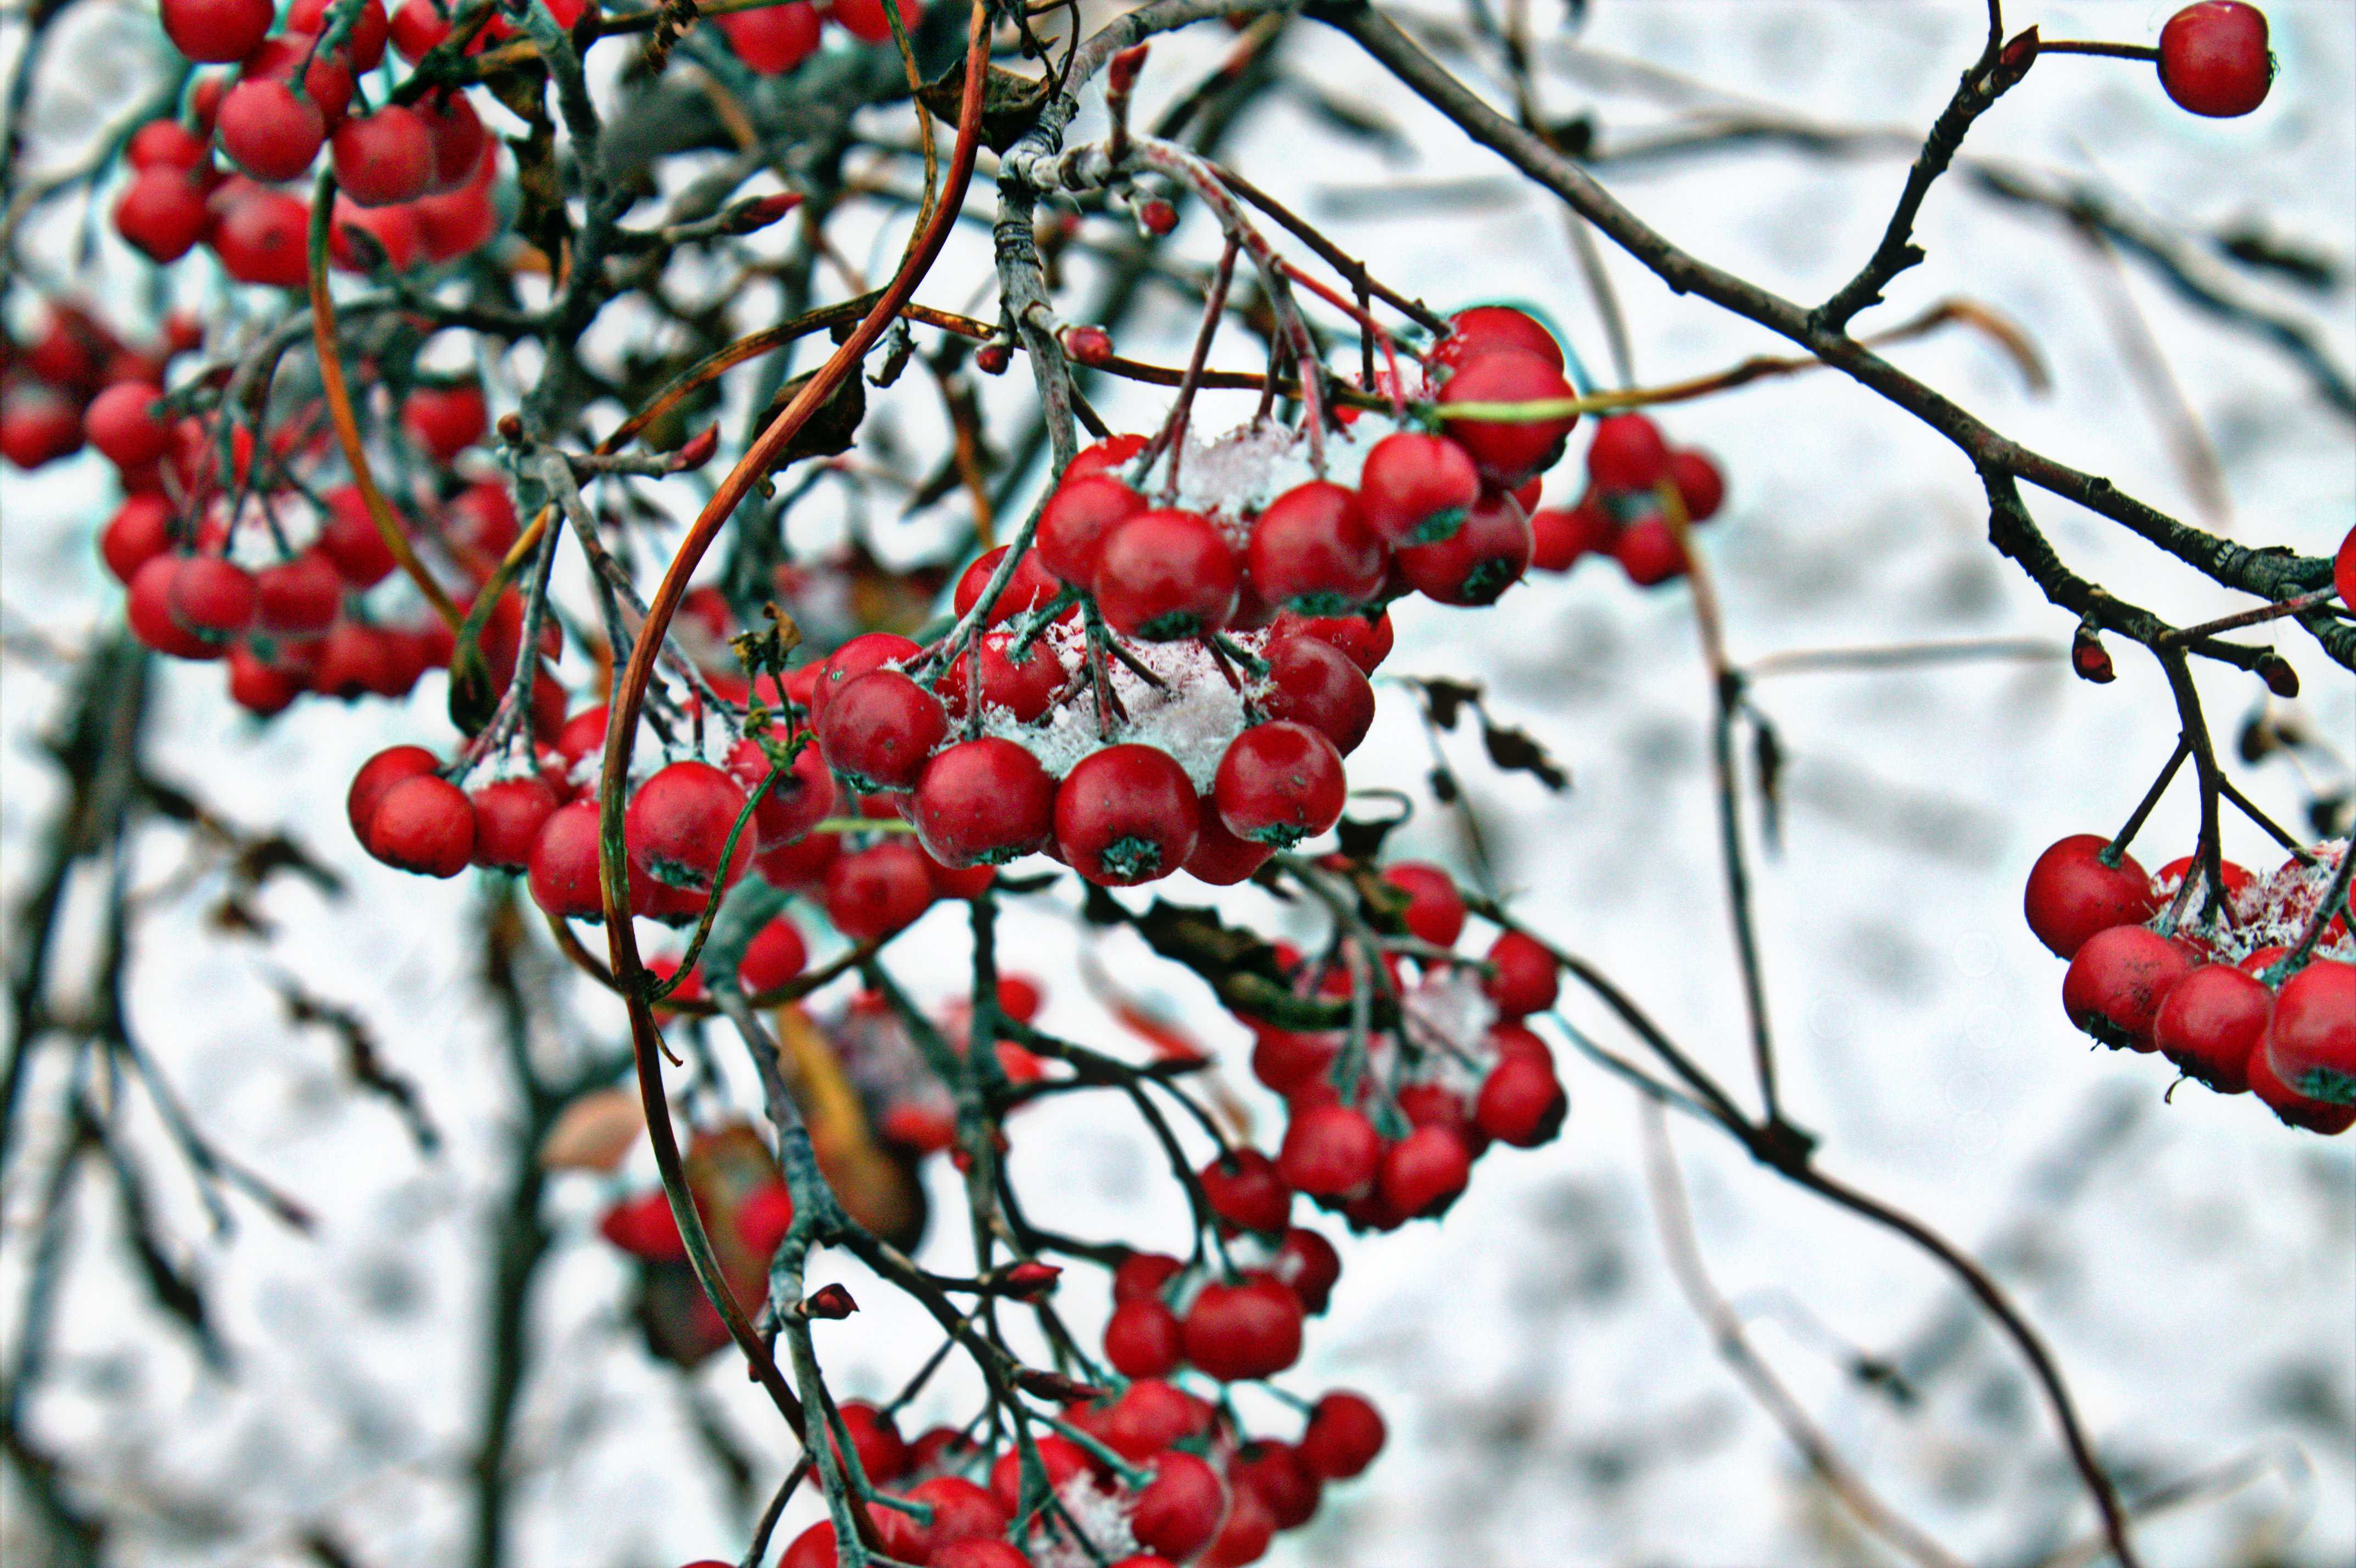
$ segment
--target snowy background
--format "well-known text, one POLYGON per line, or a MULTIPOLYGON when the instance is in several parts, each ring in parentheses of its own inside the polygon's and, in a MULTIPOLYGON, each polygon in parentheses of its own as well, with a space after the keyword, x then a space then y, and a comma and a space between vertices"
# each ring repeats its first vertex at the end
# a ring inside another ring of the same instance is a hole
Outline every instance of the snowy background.
MULTIPOLYGON (((2061 968, 2021 923, 2022 878, 2046 843, 2122 821, 2174 742, 2175 717, 2153 662, 2120 645, 2115 685, 2084 686, 2049 658, 1762 678, 1754 694, 1791 754, 1782 851, 1754 867, 1788 1115, 1823 1137, 1823 1168, 1922 1218, 1987 1263, 2051 1342, 2094 1435, 2130 1499, 2201 1474, 2226 1476, 2137 1530, 2152 1564, 2346 1563, 2356 1549, 2356 1183, 2349 1144, 2284 1130, 2253 1101, 2169 1087, 2162 1063, 2090 1049, 2061 1014, 2061 968)), ((235 1234, 213 1235, 181 1167, 158 1157, 150 1197, 213 1307, 225 1371, 145 1303, 109 1203, 80 1205, 49 1380, 27 1419, 116 1529, 114 1561, 222 1567, 316 1561, 315 1531, 372 1568, 459 1559, 480 1401, 479 1314, 519 1109, 477 976, 480 890, 392 873, 352 845, 339 806, 356 762, 394 741, 447 743, 438 677, 398 709, 306 705, 265 726, 229 707, 216 668, 160 671, 152 762, 249 828, 283 827, 349 880, 343 899, 273 883, 269 941, 223 939, 176 836, 155 832, 131 876, 160 894, 139 925, 125 1006, 199 1128, 319 1213, 304 1238, 234 1198, 235 1234), (269 981, 284 973, 365 1019, 445 1136, 428 1157, 382 1100, 352 1093, 329 1035, 289 1028, 269 981)), ((1445 1222, 1344 1244, 1344 1277, 1288 1387, 1361 1389, 1392 1421, 1391 1448, 1268 1561, 1333 1565, 1880 1563, 1717 1354, 1664 1262, 1634 1094, 1565 1051, 1573 1113, 1557 1144, 1491 1155, 1445 1222)), ((1472 678, 1577 775, 1568 795, 1487 769, 1468 734, 1447 742, 1521 916, 1608 971, 1724 1083, 1749 1093, 1746 1034, 1722 896, 1706 745, 1709 696, 1684 588, 1644 592, 1592 560, 1477 613, 1402 602, 1389 672, 1472 678)), ((1547 112, 1595 116, 1604 183, 1670 238, 1790 299, 1823 298, 1871 251, 1913 148, 1984 36, 1982 5, 1602 0, 1540 50, 1547 112), (1732 111, 1895 136, 1838 157, 1757 144, 1615 164, 1612 148, 1732 111)), ((1910 1246, 1778 1180, 1708 1128, 1673 1122, 1702 1254, 1765 1359, 1874 1489, 1967 1562, 2039 1563, 2086 1535, 2094 1517, 2023 1363, 1942 1272, 1910 1246)), ((2220 464, 2232 538, 2325 554, 2351 526, 2356 464, 2349 421, 2276 347, 2191 308, 2147 266, 2104 260, 2051 211, 1995 200, 1958 175, 1940 184, 1917 229, 1930 253, 1859 331, 1964 293, 2019 323, 2052 372, 2042 397, 1986 338, 1954 327, 1890 356, 2010 435, 2190 519, 2203 516, 2119 326, 2139 321, 2220 464)), ((1928 639, 2029 637, 2059 648, 2071 624, 1987 544, 1978 483, 1954 449, 1870 394, 1822 374, 1765 382, 1663 415, 1670 437, 1719 456, 1730 501, 1704 537, 1735 656, 1928 639)), ((2223 289, 2311 324, 2337 365, 2356 361, 2348 257, 2356 176, 2356 10, 2325 0, 2269 5, 2283 75, 2255 115, 2215 123, 2176 112, 2142 65, 2052 56, 1977 125, 1965 155, 2104 198, 2178 243, 2223 289), (2239 228, 2328 257, 2340 281, 2315 291, 2221 260, 2212 238, 2239 228)), ((605 1203, 651 1179, 644 1151, 620 1176, 554 1178, 544 1213, 562 1239, 531 1299, 533 1359, 518 1417, 512 1563, 649 1568, 740 1551, 749 1522, 698 1424, 754 1457, 754 1509, 792 1458, 791 1438, 724 1356, 689 1381, 647 1359, 624 1316, 627 1271, 592 1229, 605 1203)), ((1399 286, 1441 307, 1505 297, 1544 305, 1598 376, 1611 364, 1560 217, 1332 34, 1303 25, 1283 45, 1291 73, 1397 128, 1388 144, 1339 140, 1306 91, 1273 93, 1241 124, 1226 158, 1399 286)), ((91 540, 114 502, 104 462, 88 455, 33 476, 0 475, 5 892, 18 898, 60 790, 37 745, 63 695, 59 661, 120 614, 91 540)), ((1067 1098, 1015 1121, 1011 1174, 1041 1224, 1175 1248, 1184 1215, 1145 1133, 1105 1104, 1067 1098)), ((1003 937, 1048 987, 1050 1030, 1133 1051, 1076 976, 1077 949, 1234 1058, 1226 1078, 1273 1138, 1279 1106, 1240 1071, 1244 1031, 1130 937, 1087 938, 1063 891, 1014 904, 1003 937)), ((2282 821, 2347 783, 2356 694, 2302 633, 2265 629, 2307 681, 2289 705, 2222 666, 2200 673, 2220 739, 2266 705, 2325 743, 2236 775, 2282 821)), ((1675 380, 1784 347, 1611 257, 1641 380, 1675 380)), ((2104 522, 2031 492, 2036 516, 2075 570, 2181 624, 2244 606, 2104 522)), ((1394 849, 1472 871, 1406 692, 1389 687, 1351 781, 1408 790, 1423 804, 1394 849)), ((929 1341, 912 1306, 830 1255, 864 1311, 819 1336, 838 1391, 887 1396, 929 1341)), ((73 13, 112 69, 59 85, 35 122, 57 137, 135 97, 161 47, 135 11, 73 13)), ((2008 6, 2049 37, 2153 38, 2169 5, 2008 6)), ((12 1344, 39 1197, 29 1156, 7 1173, 0 1293, 12 1344)), ((905 984, 946 998, 962 965, 962 917, 942 909, 899 944, 905 984)), ((622 1038, 609 999, 552 971, 552 1057, 622 1038)), ((1140 100, 1150 114, 1230 47, 1216 26, 1156 42, 1140 100)), ((1120 340, 1125 354, 1182 362, 1194 310, 1173 293, 1120 340)), ((923 297, 961 309, 988 257, 981 228, 959 235, 923 297)), ((2187 780, 2136 846, 2147 866, 2190 850, 2195 814, 2187 780)), ((877 507, 878 549, 914 558, 951 525, 877 507)), ((915 383, 876 407, 911 445, 937 436, 937 409, 915 383)), ((127 318, 139 269, 106 251, 85 288, 127 318)), ((1566 989, 1566 1017, 1606 1045, 1633 1048, 1601 1008, 1566 989)), ((970 1397, 952 1371, 903 1421, 911 1434, 970 1397)), ((2226 852, 2262 871, 2279 863, 2258 831, 2228 816, 2226 852)), ((1150 389, 1102 395, 1115 428, 1151 428, 1150 389)), ((24 241, 63 275, 80 240, 63 222, 24 241)), ((1103 1288, 1075 1270, 1063 1306, 1092 1333, 1103 1288)), ((1292 917, 1248 889, 1215 901, 1270 930, 1292 917)), ((1206 401, 1201 430, 1248 416, 1238 396, 1206 401)), ((925 1261, 953 1271, 960 1240, 945 1225, 925 1261)), ((5 1554, 37 1550, 12 1499, 5 1554)), ((988 389, 1012 429, 1022 376, 988 389)), ((93 937, 70 918, 66 985, 93 937)), ((1184 248, 1216 254, 1198 213, 1184 248)))

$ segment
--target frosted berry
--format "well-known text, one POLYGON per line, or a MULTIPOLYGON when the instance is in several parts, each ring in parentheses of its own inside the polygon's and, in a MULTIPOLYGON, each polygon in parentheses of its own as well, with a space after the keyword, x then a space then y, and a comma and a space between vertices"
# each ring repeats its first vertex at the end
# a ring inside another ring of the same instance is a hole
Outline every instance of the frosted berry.
MULTIPOLYGON (((985 736, 948 747, 926 763, 915 789, 916 824, 926 852, 951 867, 1001 864, 1043 847, 1053 834, 1057 785, 1031 752, 1010 740, 985 736)), ((847 696, 830 711, 838 712, 851 699, 847 696)))
POLYGON ((1108 531, 1098 549, 1090 584, 1106 622, 1120 634, 1159 642, 1186 638, 1224 628, 1237 607, 1241 569, 1234 552, 1217 528, 1199 514, 1182 510, 1163 510, 1138 514, 1108 531))
POLYGON ((1084 878, 1108 886, 1129 886, 1158 879, 1180 869, 1194 849, 1197 836, 1198 796, 1183 770, 1168 753, 1146 745, 1119 744, 1093 752, 1073 767, 1056 791, 1054 830, 1061 858, 1084 878))

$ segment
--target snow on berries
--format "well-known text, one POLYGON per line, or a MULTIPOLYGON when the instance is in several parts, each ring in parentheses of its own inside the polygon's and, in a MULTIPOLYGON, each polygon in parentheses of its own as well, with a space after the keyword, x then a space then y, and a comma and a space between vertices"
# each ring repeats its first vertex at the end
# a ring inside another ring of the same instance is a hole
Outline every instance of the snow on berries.
POLYGON ((2230 861, 2220 861, 2214 899, 2199 859, 2188 856, 2149 875, 2120 847, 2092 835, 2075 835, 2051 846, 2034 864, 2027 885, 2026 912, 2031 930, 2069 965, 2062 982, 2062 1004, 2072 1024, 2106 1046, 2160 1054, 2181 1072, 2223 1095, 2253 1092, 2286 1124, 2330 1135, 2356 1125, 2356 935, 2352 937, 2344 838, 2294 856, 2264 880, 2230 861))

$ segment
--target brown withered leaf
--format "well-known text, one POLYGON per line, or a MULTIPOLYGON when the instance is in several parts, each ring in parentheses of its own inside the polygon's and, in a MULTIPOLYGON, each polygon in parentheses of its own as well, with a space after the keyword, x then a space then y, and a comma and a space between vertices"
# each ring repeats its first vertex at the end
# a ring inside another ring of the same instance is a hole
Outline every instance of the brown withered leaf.
MULTIPOLYGON (((797 461, 810 457, 838 455, 851 447, 867 409, 863 379, 856 373, 848 375, 832 394, 820 403, 774 459, 769 471, 774 473, 797 461)), ((779 389, 761 418, 764 428, 777 417, 819 372, 813 369, 791 379, 779 389)))
MULTIPOLYGON (((980 139, 995 152, 1003 155, 1031 128, 1049 99, 1049 84, 1045 80, 1024 77, 991 65, 984 85, 980 139)), ((958 119, 964 90, 965 64, 962 59, 917 91, 920 102, 942 123, 954 128, 958 119)))

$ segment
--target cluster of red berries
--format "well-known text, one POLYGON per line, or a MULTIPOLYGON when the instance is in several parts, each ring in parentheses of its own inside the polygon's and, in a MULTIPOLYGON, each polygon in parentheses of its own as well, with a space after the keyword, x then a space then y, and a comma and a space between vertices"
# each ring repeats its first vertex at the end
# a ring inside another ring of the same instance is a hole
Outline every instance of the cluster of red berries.
POLYGON ((2356 940, 2351 940, 2345 882, 2334 880, 2347 841, 2326 844, 2311 858, 2294 859, 2263 881, 2238 865, 2221 861, 2222 918, 2213 924, 2195 923, 2206 898, 2205 877, 2192 859, 2176 860, 2151 877, 2128 855, 2095 835, 2077 835, 2057 842, 2039 857, 2026 886, 2029 925, 2049 948, 2070 962, 2062 994, 2072 1022, 2107 1046, 2162 1054, 2183 1073, 2226 1095, 2252 1091, 2287 1125, 2332 1135, 2356 1125, 2356 940), (2305 933, 2319 917, 2325 923, 2311 953, 2295 969, 2288 960, 2305 933), (2337 897, 2340 908, 2324 912, 2325 898, 2337 897))
MULTIPOLYGON (((437 619, 396 625, 369 608, 366 595, 392 573, 397 560, 354 485, 296 484, 305 470, 325 467, 332 441, 316 424, 288 426, 258 453, 251 429, 214 416, 175 415, 153 378, 117 382, 91 401, 82 420, 90 443, 116 464, 126 497, 99 534, 100 553, 109 571, 126 586, 129 626, 145 645, 177 658, 225 661, 230 698, 255 714, 277 714, 306 692, 346 699, 405 696, 426 668, 446 667, 455 649, 451 628, 437 619)), ((410 543, 476 583, 487 581, 519 535, 518 521, 504 485, 455 481, 404 499, 410 543)), ((486 409, 479 387, 463 383, 414 388, 402 407, 401 426, 438 473, 486 432, 486 409)), ((497 677, 511 675, 522 631, 522 602, 510 591, 489 612, 482 645, 497 677)), ((552 679, 535 688, 537 722, 550 726, 562 720, 562 693, 552 679)), ((554 628, 543 627, 543 652, 555 652, 554 628)))
POLYGON ((1699 450, 1670 448, 1653 421, 1640 414, 1622 414, 1599 420, 1585 459, 1590 486, 1573 508, 1539 510, 1533 517, 1536 568, 1565 572, 1588 555, 1614 557, 1633 583, 1648 587, 1683 576, 1690 567, 1683 528, 1713 517, 1724 501, 1724 479, 1715 464, 1699 450))
POLYGON ((356 272, 449 261, 486 245, 498 230, 490 138, 466 93, 447 89, 355 114, 356 75, 378 65, 390 44, 412 59, 439 37, 423 37, 421 16, 447 32, 427 0, 412 0, 390 20, 380 0, 365 0, 356 8, 322 0, 294 0, 277 35, 270 0, 167 0, 161 11, 166 34, 191 61, 237 63, 235 74, 202 77, 190 93, 185 119, 158 119, 135 131, 124 151, 133 176, 113 208, 114 226, 127 241, 161 264, 175 261, 203 242, 237 281, 299 289, 307 282, 307 204, 274 186, 304 176, 325 146, 340 187, 329 239, 336 265, 356 272), (367 233, 373 254, 362 251, 348 230, 367 233), (225 173, 213 161, 216 148, 236 173, 225 173))
POLYGON ((0 457, 28 471, 80 452, 85 443, 90 407, 101 401, 115 409, 125 395, 114 389, 125 386, 154 387, 163 379, 171 359, 199 347, 203 333, 192 318, 177 313, 166 318, 160 338, 151 348, 133 348, 88 311, 66 302, 51 302, 37 336, 25 344, 0 335, 0 457))
MULTIPOLYGON (((1374 1405, 1355 1392, 1331 1391, 1315 1403, 1296 1442, 1246 1435, 1227 1412, 1159 1379, 1135 1381, 1117 1398, 1076 1402, 1064 1409, 1058 1433, 1036 1439, 1034 1469, 1018 1447, 992 1454, 953 1429, 938 1426, 905 1441, 889 1412, 862 1401, 839 1407, 860 1467, 870 1483, 930 1513, 926 1523, 885 1503, 871 1508, 884 1553, 894 1561, 936 1568, 1031 1568, 1050 1563, 1111 1561, 1111 1568, 1239 1568, 1262 1557, 1275 1533, 1304 1524, 1316 1514, 1325 1484, 1360 1475, 1385 1444, 1385 1427, 1374 1405), (1071 1527, 1083 1531, 1095 1552, 1083 1557, 1071 1527), (1023 1545, 1009 1543, 1018 1519, 1026 1522, 1023 1545)), ((833 1525, 821 1520, 787 1547, 780 1568, 832 1568, 838 1560, 833 1525)))

